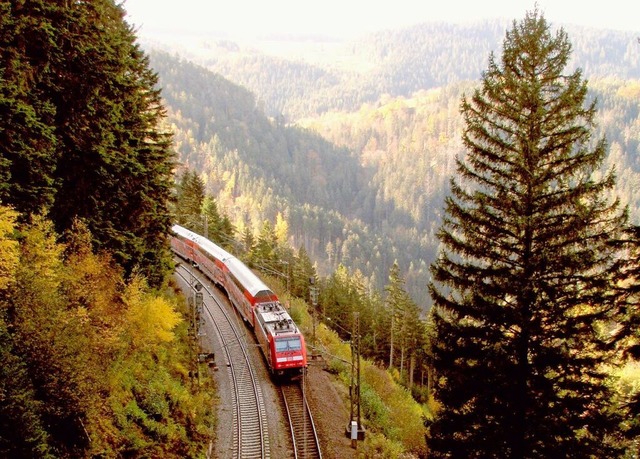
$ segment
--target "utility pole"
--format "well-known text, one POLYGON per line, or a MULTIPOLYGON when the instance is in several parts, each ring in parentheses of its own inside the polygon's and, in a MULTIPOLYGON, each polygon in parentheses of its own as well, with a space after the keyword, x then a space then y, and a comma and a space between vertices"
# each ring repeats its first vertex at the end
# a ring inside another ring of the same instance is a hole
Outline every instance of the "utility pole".
POLYGON ((194 290, 194 296, 189 298, 189 302, 192 306, 192 318, 191 316, 193 335, 193 347, 195 351, 195 365, 194 376, 196 376, 199 384, 200 364, 206 363, 210 369, 216 371, 217 367, 215 363, 215 354, 212 352, 205 352, 203 341, 203 337, 207 336, 206 331, 204 328, 205 324, 203 291, 202 293, 203 286, 200 282, 196 281, 192 286, 194 290))
POLYGON ((199 366, 200 344, 200 328, 203 315, 203 294, 201 291, 203 286, 195 277, 191 272, 191 286, 193 290, 193 296, 189 296, 190 314, 190 332, 193 341, 191 345, 193 356, 193 368, 189 375, 194 379, 197 379, 199 384, 199 366))
POLYGON ((360 344, 359 321, 359 312, 354 313, 353 327, 351 337, 351 348, 352 364, 350 394, 351 405, 350 414, 350 422, 347 428, 346 433, 347 437, 351 439, 351 446, 357 449, 357 440, 363 441, 365 437, 365 432, 361 424, 360 397, 360 388, 361 384, 360 373, 360 344))
MULTIPOLYGON (((312 327, 313 331, 312 340, 312 346, 314 350, 316 347, 316 328, 317 310, 318 302, 319 288, 315 286, 315 279, 313 276, 309 278, 310 285, 310 296, 312 307, 312 327)), ((312 353, 312 358, 316 358, 315 357, 312 353)))

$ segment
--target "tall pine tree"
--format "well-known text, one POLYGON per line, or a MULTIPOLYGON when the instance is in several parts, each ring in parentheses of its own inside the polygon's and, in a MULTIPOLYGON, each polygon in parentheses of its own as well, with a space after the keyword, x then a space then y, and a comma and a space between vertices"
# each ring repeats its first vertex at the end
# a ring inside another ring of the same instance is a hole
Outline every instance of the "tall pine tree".
POLYGON ((564 74, 572 49, 564 30, 553 32, 537 8, 507 32, 500 63, 491 55, 479 89, 462 100, 461 109, 466 126, 462 137, 468 154, 457 161, 459 177, 453 179, 439 236, 444 250, 432 266, 433 332, 431 350, 435 375, 434 392, 442 408, 427 432, 432 458, 456 457, 465 458, 615 457, 617 450, 607 442, 618 421, 606 411, 610 397, 604 366, 608 357, 596 325, 612 314, 611 281, 614 252, 609 243, 625 222, 625 213, 605 197, 614 185, 613 173, 597 175, 607 151, 605 139, 592 140, 596 102, 586 104, 587 88, 579 70, 564 74))
POLYGON ((202 206, 204 201, 205 195, 204 183, 195 171, 187 169, 181 176, 177 185, 177 196, 175 210, 176 219, 178 223, 200 234, 204 234, 204 219, 202 206))
POLYGON ((171 196, 174 162, 170 135, 160 129, 165 114, 157 84, 157 76, 149 67, 148 59, 136 43, 132 27, 126 23, 124 9, 113 0, 61 1, 30 1, 0 0, 0 122, 4 129, 0 130, 0 201, 11 205, 24 215, 45 210, 54 222, 59 233, 69 228, 76 218, 84 219, 95 238, 96 245, 113 253, 117 261, 129 272, 138 268, 156 285, 164 276, 169 256, 164 237, 171 223, 167 206, 171 196))
POLYGON ((404 288, 404 280, 401 276, 399 266, 396 259, 390 270, 389 277, 389 284, 384 288, 387 294, 386 303, 388 306, 390 321, 390 337, 389 368, 393 368, 394 364, 395 344, 396 332, 398 328, 398 323, 401 319, 407 306, 409 301, 409 297, 404 288))
POLYGON ((58 189, 51 213, 59 232, 70 227, 75 218, 85 219, 99 246, 113 252, 117 261, 129 272, 139 268, 155 286, 162 278, 168 258, 163 236, 171 224, 168 207, 173 185, 173 155, 170 135, 162 131, 161 124, 165 115, 155 73, 150 69, 148 59, 137 44, 133 28, 124 21, 125 10, 112 0, 92 0, 85 2, 61 2, 58 13, 61 18, 59 43, 64 60, 58 63, 56 77, 52 79, 51 98, 57 108, 57 124, 61 150, 57 176, 58 189))
POLYGON ((0 202, 11 205, 21 213, 34 213, 51 205, 55 195, 54 180, 57 158, 54 120, 55 108, 46 95, 47 81, 52 63, 55 59, 57 47, 55 40, 55 30, 49 15, 56 7, 46 0, 25 2, 19 2, 3 0, 0 4, 0 202))
MULTIPOLYGON (((614 340, 624 363, 640 362, 640 226, 634 224, 628 228, 623 237, 619 242, 619 246, 625 249, 627 256, 621 262, 621 268, 617 273, 621 276, 618 283, 620 306, 620 315, 614 335, 614 340)), ((640 446, 640 393, 637 389, 623 394, 620 407, 625 419, 623 426, 624 434, 630 441, 630 446, 637 450, 640 446)))

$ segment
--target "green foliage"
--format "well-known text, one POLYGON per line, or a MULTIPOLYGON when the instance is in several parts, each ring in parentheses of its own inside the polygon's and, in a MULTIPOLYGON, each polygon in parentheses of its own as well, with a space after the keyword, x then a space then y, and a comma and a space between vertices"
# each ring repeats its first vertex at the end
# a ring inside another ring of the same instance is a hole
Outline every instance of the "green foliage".
POLYGON ((21 458, 39 457, 46 458, 53 458, 52 450, 49 445, 49 436, 39 414, 42 410, 42 403, 37 399, 35 390, 30 381, 26 366, 17 354, 2 313, 0 317, 0 392, 3 396, 0 400, 0 456, 4 457, 21 458))
POLYGON ((187 363, 185 357, 191 354, 184 346, 156 347, 151 355, 143 348, 137 349, 134 356, 125 356, 114 368, 110 376, 112 391, 108 402, 113 414, 113 425, 118 434, 103 447, 108 455, 128 455, 176 458, 201 456, 213 432, 212 424, 214 405, 210 393, 213 388, 209 378, 203 378, 197 387, 188 388, 185 384, 187 379, 180 368, 187 363))
MULTIPOLYGON (((367 430, 365 442, 362 447, 365 451, 383 451, 383 457, 402 457, 410 452, 417 455, 425 455, 425 428, 423 422, 423 409, 413 400, 409 391, 395 382, 388 372, 363 359, 361 363, 361 406, 363 418, 363 424, 367 430)), ((329 328, 323 323, 318 323, 315 328, 316 344, 316 351, 320 351, 328 361, 328 370, 337 375, 340 381, 348 387, 351 382, 351 345, 342 340, 334 329, 329 328)), ((281 301, 290 302, 292 316, 301 328, 306 338, 307 346, 311 346, 312 320, 307 304, 298 299, 289 300, 285 293, 277 291, 281 301)))
POLYGON ((268 268, 275 266, 279 260, 278 253, 277 255, 278 244, 276 234, 273 225, 267 219, 263 223, 255 244, 252 251, 249 255, 250 263, 264 266, 268 268))
POLYGON ((179 177, 177 185, 177 194, 174 213, 177 223, 186 227, 199 234, 204 234, 204 223, 202 214, 203 202, 205 197, 204 184, 202 180, 195 171, 189 170, 185 170, 181 177, 179 177))
POLYGON ((10 208, 0 205, 0 292, 7 288, 15 280, 15 273, 19 259, 18 242, 14 239, 14 235, 17 213, 10 208))
POLYGON ((599 171, 607 154, 604 139, 592 140, 596 104, 586 102, 587 88, 579 70, 564 75, 572 51, 565 31, 553 32, 537 8, 507 32, 500 62, 492 54, 480 88, 462 99, 461 109, 466 125, 462 138, 468 153, 458 159, 458 174, 451 182, 452 197, 446 199, 445 214, 439 236, 443 248, 432 269, 435 282, 429 287, 434 301, 431 356, 435 373, 433 394, 442 407, 429 429, 428 443, 432 457, 616 457, 621 449, 611 441, 617 432, 618 413, 611 409, 611 394, 606 367, 614 355, 604 347, 598 325, 615 317, 613 283, 618 253, 611 244, 620 234, 626 217, 616 201, 607 199, 615 184, 613 174, 599 171))
POLYGON ((410 453, 406 453, 403 445, 398 442, 390 440, 382 434, 377 432, 369 432, 363 445, 359 447, 360 454, 366 457, 377 457, 389 459, 400 459, 413 457, 410 453))
POLYGON ((10 1, 0 1, 0 111, 0 202, 11 205, 19 212, 30 213, 37 212, 53 203, 55 194, 54 181, 58 155, 58 140, 55 135, 55 122, 56 108, 47 97, 43 95, 43 90, 49 82, 51 61, 55 61, 57 53, 57 25, 52 17, 55 7, 51 2, 40 0, 18 5, 10 1))
POLYGON ((42 1, 25 2, 1 2, 0 39, 2 62, 0 69, 0 123, 3 127, 0 137, 0 201, 14 207, 26 220, 28 213, 47 212, 59 233, 69 229, 77 217, 83 219, 94 236, 95 246, 112 251, 114 258, 129 274, 136 269, 142 271, 153 285, 159 285, 167 271, 168 250, 163 237, 170 224, 167 208, 172 186, 173 154, 170 150, 171 136, 159 128, 164 116, 156 76, 149 68, 147 58, 135 43, 135 35, 124 19, 125 11, 112 0, 92 0, 70 4, 42 1))
POLYGON ((400 360, 396 364, 403 375, 409 373, 409 380, 413 379, 413 368, 406 370, 409 365, 409 361, 413 362, 417 354, 425 346, 425 330, 424 325, 420 319, 420 311, 417 305, 413 302, 404 288, 404 280, 400 274, 399 267, 396 261, 390 270, 389 283, 385 289, 387 293, 386 303, 390 319, 389 356, 389 368, 394 368, 394 355, 398 347, 400 360))
POLYGON ((392 439, 397 438, 397 427, 392 425, 389 421, 389 408, 384 403, 378 394, 369 384, 362 384, 360 395, 361 407, 365 418, 374 425, 381 426, 386 437, 392 439))
POLYGON ((638 276, 640 272, 640 227, 634 225, 628 228, 624 236, 618 243, 626 250, 628 255, 622 261, 618 279, 618 286, 620 311, 612 337, 620 353, 623 369, 616 374, 616 382, 619 408, 623 415, 622 431, 627 439, 631 439, 630 448, 631 452, 635 449, 634 444, 640 434, 640 382, 638 368, 640 360, 640 308, 640 285, 638 276))
POLYGON ((363 406, 373 408, 378 420, 376 425, 380 426, 386 437, 392 440, 400 442, 411 451, 424 453, 426 448, 424 436, 423 410, 413 399, 410 392, 400 384, 394 383, 390 373, 375 366, 364 364, 363 371, 365 384, 362 385, 361 394, 372 394, 368 396, 362 396, 363 406), (381 408, 380 403, 384 404, 381 408))
POLYGON ((316 271, 311 261, 305 248, 301 245, 295 258, 292 272, 291 287, 291 293, 295 296, 305 299, 310 299, 310 295, 311 279, 316 279, 316 271))
POLYGON ((15 284, 9 304, 9 322, 13 329, 12 336, 15 351, 25 366, 30 383, 34 389, 34 403, 40 407, 38 414, 49 435, 49 445, 63 455, 73 455, 87 447, 88 442, 83 423, 92 407, 98 402, 104 380, 104 370, 98 349, 100 341, 92 328, 87 326, 90 321, 90 313, 86 304, 68 303, 65 292, 67 283, 65 266, 63 260, 64 247, 58 243, 52 223, 40 217, 34 217, 33 223, 21 230, 21 256, 15 284))

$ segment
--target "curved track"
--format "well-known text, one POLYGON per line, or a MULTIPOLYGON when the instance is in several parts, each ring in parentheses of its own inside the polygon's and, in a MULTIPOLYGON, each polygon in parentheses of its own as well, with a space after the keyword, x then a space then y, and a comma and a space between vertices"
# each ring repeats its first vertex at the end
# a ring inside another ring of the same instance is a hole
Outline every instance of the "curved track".
POLYGON ((232 317, 228 313, 226 309, 212 293, 205 282, 184 266, 179 266, 188 273, 187 277, 178 270, 175 272, 189 285, 189 278, 196 278, 203 286, 204 297, 203 312, 208 316, 215 327, 224 348, 226 364, 233 387, 232 399, 234 432, 233 444, 234 448, 233 457, 244 459, 250 459, 255 458, 268 459, 270 455, 268 436, 268 428, 265 405, 260 387, 253 369, 242 333, 237 328, 232 317))
POLYGON ((284 403, 294 445, 294 454, 296 459, 321 459, 322 457, 319 441, 313 420, 304 392, 304 376, 302 382, 294 382, 287 384, 283 383, 280 388, 283 396, 284 403))

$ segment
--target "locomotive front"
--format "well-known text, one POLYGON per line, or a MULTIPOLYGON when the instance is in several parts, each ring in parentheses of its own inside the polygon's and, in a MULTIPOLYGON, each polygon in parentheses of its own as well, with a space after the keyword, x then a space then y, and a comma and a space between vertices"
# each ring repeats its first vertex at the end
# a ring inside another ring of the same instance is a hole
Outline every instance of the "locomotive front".
POLYGON ((297 332, 281 335, 275 335, 273 340, 274 344, 274 373, 279 374, 296 373, 300 373, 307 363, 306 348, 303 335, 297 332))
POLYGON ((306 347, 303 335, 282 305, 278 302, 273 302, 266 304, 261 304, 256 309, 256 316, 260 331, 264 334, 268 347, 262 348, 268 361, 271 373, 276 376, 294 377, 301 374, 307 363, 306 347))

